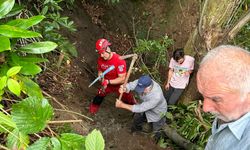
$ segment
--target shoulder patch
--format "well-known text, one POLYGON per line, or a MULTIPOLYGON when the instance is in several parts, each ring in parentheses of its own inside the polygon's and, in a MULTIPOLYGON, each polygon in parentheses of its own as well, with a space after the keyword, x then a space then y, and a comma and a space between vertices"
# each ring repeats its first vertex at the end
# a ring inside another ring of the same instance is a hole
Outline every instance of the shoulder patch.
POLYGON ((124 65, 119 65, 118 68, 119 72, 123 72, 124 70, 124 65))

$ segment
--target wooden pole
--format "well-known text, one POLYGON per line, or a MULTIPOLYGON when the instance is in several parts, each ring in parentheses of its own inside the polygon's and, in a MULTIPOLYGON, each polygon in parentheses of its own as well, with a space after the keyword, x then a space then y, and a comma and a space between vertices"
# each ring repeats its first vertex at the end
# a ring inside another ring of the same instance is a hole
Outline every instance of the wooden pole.
MULTIPOLYGON (((136 54, 131 54, 130 57, 132 56, 132 60, 127 74, 125 80, 124 85, 126 85, 128 81, 130 75, 132 71, 132 69, 136 60, 138 57, 138 55, 136 54)), ((118 100, 121 100, 123 93, 124 92, 120 93, 118 100)), ((127 54, 126 56, 128 56, 127 54)))
POLYGON ((58 121, 49 121, 48 124, 55 124, 60 123, 58 124, 63 123, 71 123, 82 122, 82 120, 62 120, 58 121))
POLYGON ((129 55, 124 55, 119 57, 119 59, 124 60, 128 58, 137 56, 137 54, 127 54, 129 55))

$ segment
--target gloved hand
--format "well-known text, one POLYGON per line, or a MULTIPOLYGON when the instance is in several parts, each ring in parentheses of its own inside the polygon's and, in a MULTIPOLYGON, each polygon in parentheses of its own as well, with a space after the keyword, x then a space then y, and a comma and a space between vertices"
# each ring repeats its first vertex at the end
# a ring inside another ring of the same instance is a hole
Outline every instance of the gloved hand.
POLYGON ((110 80, 104 79, 101 84, 103 87, 107 87, 108 83, 109 85, 109 81, 110 80))

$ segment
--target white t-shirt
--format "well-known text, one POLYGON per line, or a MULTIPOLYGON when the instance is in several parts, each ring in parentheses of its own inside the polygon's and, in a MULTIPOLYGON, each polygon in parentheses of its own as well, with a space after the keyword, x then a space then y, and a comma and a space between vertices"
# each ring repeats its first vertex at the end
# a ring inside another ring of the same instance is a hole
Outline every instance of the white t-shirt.
POLYGON ((193 70, 194 68, 194 61, 195 59, 193 57, 186 55, 184 57, 184 62, 182 64, 178 64, 173 58, 171 58, 169 66, 169 68, 173 69, 173 75, 170 81, 170 85, 175 88, 181 89, 185 89, 185 88, 187 85, 188 84, 190 75, 185 75, 185 72, 188 71, 193 70))

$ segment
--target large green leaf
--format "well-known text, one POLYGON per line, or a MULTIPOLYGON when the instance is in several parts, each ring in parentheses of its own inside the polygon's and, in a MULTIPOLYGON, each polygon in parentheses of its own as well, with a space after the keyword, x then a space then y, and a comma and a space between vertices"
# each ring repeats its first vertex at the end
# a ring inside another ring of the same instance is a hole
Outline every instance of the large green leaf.
POLYGON ((66 53, 68 53, 72 55, 72 56, 77 57, 78 54, 76 49, 74 45, 74 43, 73 45, 70 41, 66 40, 63 40, 59 42, 58 45, 60 46, 57 48, 66 53))
POLYGON ((33 144, 26 149, 28 150, 46 150, 48 147, 50 143, 50 138, 48 137, 44 137, 40 139, 33 144))
POLYGON ((42 92, 38 84, 33 81, 30 79, 26 77, 19 77, 21 78, 17 78, 21 81, 22 81, 22 91, 28 95, 28 96, 33 97, 37 97, 41 99, 43 98, 42 92))
POLYGON ((18 96, 20 96, 21 89, 19 83, 15 80, 10 78, 10 79, 7 80, 7 86, 9 90, 13 93, 18 96))
POLYGON ((11 68, 7 71, 7 77, 10 77, 15 75, 20 71, 22 67, 20 66, 15 66, 11 68))
POLYGON ((7 80, 7 76, 4 76, 0 78, 0 90, 1 90, 6 86, 7 80))
POLYGON ((12 117, 16 124, 18 129, 22 132, 26 134, 30 134, 38 132, 43 130, 46 126, 47 121, 51 119, 53 112, 53 110, 51 106, 46 99, 41 99, 43 100, 34 97, 30 97, 12 106, 12 117))
POLYGON ((53 147, 52 150, 61 150, 62 148, 61 149, 61 144, 59 140, 57 138, 53 137, 52 136, 51 141, 53 147))
POLYGON ((6 76, 6 74, 10 67, 9 67, 7 63, 3 63, 5 64, 1 64, 0 67, 0 76, 6 76))
POLYGON ((30 54, 25 56, 20 56, 16 54, 18 53, 10 53, 10 57, 12 62, 16 65, 19 65, 24 62, 27 63, 27 62, 30 63, 37 63, 44 62, 48 62, 48 59, 37 57, 37 55, 30 54))
POLYGON ((84 147, 85 141, 85 137, 82 136, 77 134, 71 133, 63 133, 59 139, 61 142, 62 146, 62 150, 76 149, 77 150, 82 150, 86 149, 84 147))
POLYGON ((15 122, 12 120, 11 119, 8 115, 6 115, 2 112, 0 112, 0 124, 5 124, 13 128, 16 128, 15 122))
MULTIPOLYGON (((0 102, 2 99, 2 95, 4 94, 4 90, 0 90, 0 102)), ((0 108, 2 106, 0 103, 0 108)))
POLYGON ((4 17, 4 16, 10 12, 15 3, 15 0, 0 0, 0 19, 4 17))
POLYGON ((46 53, 51 51, 55 49, 57 46, 57 44, 53 42, 49 41, 45 41, 47 42, 37 42, 29 44, 23 47, 22 46, 20 50, 27 53, 40 54, 46 53))
POLYGON ((44 59, 36 57, 23 57, 23 58, 14 53, 11 53, 9 62, 8 63, 12 66, 16 66, 18 65, 22 67, 21 71, 20 72, 21 74, 28 75, 35 75, 41 72, 42 71, 41 67, 35 64, 35 63, 40 62, 46 61, 48 59, 44 59))
POLYGON ((30 18, 26 19, 19 19, 13 20, 7 23, 7 25, 18 27, 22 29, 27 29, 32 26, 37 24, 42 21, 45 17, 46 16, 39 15, 38 16, 34 16, 30 18))
POLYGON ((6 15, 5 14, 5 18, 14 16, 21 12, 23 9, 23 7, 22 6, 17 4, 16 2, 13 8, 12 8, 10 12, 6 15))
POLYGON ((10 43, 10 42, 9 38, 2 36, 0 36, 0 44, 1 42, 0 47, 0 52, 6 51, 7 50, 11 50, 10 43))
POLYGON ((41 72, 42 71, 41 67, 32 63, 21 63, 19 64, 23 67, 22 68, 20 72, 21 74, 26 75, 35 75, 41 72))
POLYGON ((22 56, 17 55, 17 53, 12 52, 10 53, 9 53, 8 57, 9 55, 8 63, 12 66, 22 66, 20 64, 20 60, 22 56))
POLYGON ((86 137, 85 146, 86 146, 86 150, 104 150, 104 146, 105 146, 104 140, 102 135, 101 132, 95 129, 86 137))
POLYGON ((44 6, 41 12, 40 13, 40 14, 45 15, 47 14, 48 10, 48 6, 44 6))
POLYGON ((8 129, 10 131, 14 129, 15 127, 16 129, 16 124, 15 123, 10 117, 10 116, 3 114, 5 113, 0 112, 0 132, 6 132, 4 133, 8 132, 5 130, 8 129), (3 127, 5 128, 2 128, 3 127))
POLYGON ((29 136, 18 131, 20 130, 16 129, 15 129, 11 132, 13 133, 9 133, 7 139, 7 147, 11 149, 26 149, 28 144, 29 144, 30 140, 29 142, 29 136))
POLYGON ((48 59, 38 57, 34 55, 29 55, 21 57, 20 57, 19 61, 23 62, 36 63, 45 62, 49 62, 48 59))
POLYGON ((37 37, 41 37, 41 34, 36 32, 25 30, 17 27, 6 25, 0 25, 0 34, 6 36, 6 37, 15 38, 28 38, 37 37))

